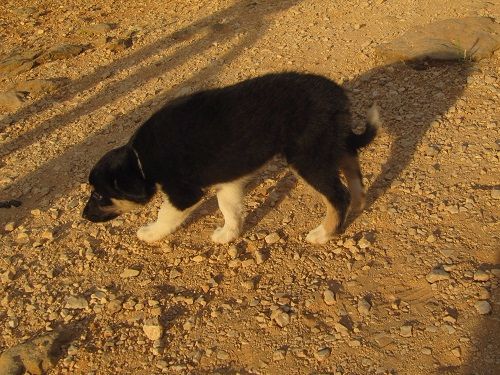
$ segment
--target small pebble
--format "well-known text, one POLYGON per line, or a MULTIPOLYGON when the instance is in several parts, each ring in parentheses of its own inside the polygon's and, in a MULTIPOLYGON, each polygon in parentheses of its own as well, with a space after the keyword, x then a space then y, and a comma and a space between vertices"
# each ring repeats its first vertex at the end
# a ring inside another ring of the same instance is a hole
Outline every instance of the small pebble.
POLYGON ((228 360, 230 358, 229 353, 225 352, 227 351, 220 350, 218 351, 217 352, 217 356, 216 354, 217 359, 222 360, 228 360))
POLYGON ((358 298, 357 308, 359 313, 363 315, 368 315, 372 306, 371 305, 365 298, 360 298, 359 300, 358 298))
POLYGON ((479 281, 484 282, 489 280, 490 279, 490 275, 486 272, 482 270, 476 270, 478 271, 474 272, 473 278, 475 281, 479 281))
POLYGON ((161 338, 163 334, 163 328, 160 324, 157 318, 151 318, 146 320, 145 321, 143 327, 143 331, 148 339, 152 340, 153 341, 157 340, 161 338))
POLYGON ((403 337, 411 337, 412 335, 412 326, 406 325, 400 327, 400 335, 403 337))
POLYGON ((195 263, 199 263, 203 262, 206 258, 205 257, 201 255, 197 255, 198 256, 194 256, 192 259, 195 263))
POLYGON ((327 290, 323 292, 323 297, 325 304, 329 305, 329 306, 334 304, 336 303, 335 294, 331 290, 327 290))
POLYGON ((266 259, 262 251, 260 250, 256 250, 254 254, 255 258, 256 265, 257 264, 262 264, 266 259))
POLYGON ((133 269, 129 268, 126 268, 120 275, 121 278, 129 278, 138 276, 140 273, 140 271, 138 270, 133 269))
POLYGON ((266 236, 265 237, 264 239, 267 244, 274 244, 278 242, 279 242, 280 238, 279 234, 275 232, 272 233, 266 236))
POLYGON ((324 360, 328 357, 329 357, 331 353, 331 349, 329 348, 322 348, 314 353, 314 358, 315 356, 316 360, 320 361, 320 362, 324 360))
POLYGON ((431 355, 432 353, 432 352, 431 348, 425 347, 423 349, 422 347, 421 353, 425 355, 431 355))
POLYGON ((228 251, 228 255, 229 255, 231 259, 236 259, 238 255, 238 248, 237 250, 236 246, 233 245, 229 247, 228 251))
POLYGON ((451 350, 452 353, 455 357, 460 358, 461 356, 461 351, 459 347, 457 347, 451 350))
POLYGON ((273 361, 280 361, 284 359, 285 357, 286 352, 283 350, 277 350, 273 352, 273 361))

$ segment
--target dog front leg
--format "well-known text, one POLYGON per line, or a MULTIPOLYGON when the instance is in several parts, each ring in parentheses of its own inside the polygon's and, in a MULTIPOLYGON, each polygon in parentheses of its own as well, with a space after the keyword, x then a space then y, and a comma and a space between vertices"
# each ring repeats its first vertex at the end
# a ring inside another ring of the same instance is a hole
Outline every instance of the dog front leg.
POLYGON ((180 210, 171 203, 166 195, 158 213, 158 216, 156 221, 140 228, 137 232, 137 235, 140 240, 150 243, 160 240, 169 234, 173 233, 184 221, 194 209, 197 205, 196 204, 184 210, 180 210))
POLYGON ((214 242, 223 244, 234 241, 239 235, 241 231, 243 220, 243 194, 244 186, 246 182, 246 178, 242 178, 232 182, 221 184, 217 192, 217 198, 219 206, 224 218, 224 225, 215 230, 211 237, 214 242))

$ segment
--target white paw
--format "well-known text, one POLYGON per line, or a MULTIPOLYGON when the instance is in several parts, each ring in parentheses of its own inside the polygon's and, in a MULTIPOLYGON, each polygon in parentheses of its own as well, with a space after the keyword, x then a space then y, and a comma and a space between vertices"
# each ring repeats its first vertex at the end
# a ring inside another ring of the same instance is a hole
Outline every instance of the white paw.
POLYGON ((140 240, 150 243, 160 240, 170 233, 169 228, 162 227, 155 223, 153 223, 142 227, 137 231, 137 235, 140 240))
POLYGON ((231 242, 238 238, 239 234, 239 230, 236 228, 229 228, 225 226, 223 227, 218 227, 213 233, 211 237, 211 238, 213 242, 223 244, 231 242))
POLYGON ((331 238, 331 236, 327 233, 326 232, 323 226, 324 225, 320 225, 314 229, 310 231, 306 237, 306 241, 313 244, 324 244, 328 242, 331 238))

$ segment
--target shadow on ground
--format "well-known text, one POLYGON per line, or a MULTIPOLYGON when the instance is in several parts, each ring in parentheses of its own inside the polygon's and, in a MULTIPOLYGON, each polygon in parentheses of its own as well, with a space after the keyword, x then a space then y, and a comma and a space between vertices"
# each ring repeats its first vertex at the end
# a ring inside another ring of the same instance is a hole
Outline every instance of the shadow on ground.
MULTIPOLYGON (((135 72, 123 80, 110 83, 94 96, 66 112, 56 116, 27 132, 20 137, 4 143, 0 150, 0 155, 4 156, 13 151, 27 147, 47 134, 97 110, 120 97, 126 97, 130 91, 153 79, 164 75, 206 51, 215 43, 221 43, 243 33, 232 49, 231 47, 217 62, 209 64, 203 69, 193 74, 184 84, 186 86, 218 75, 225 65, 229 64, 247 48, 251 47, 268 30, 273 15, 298 3, 301 0, 293 0, 259 3, 245 0, 237 3, 208 17, 195 22, 139 50, 124 58, 98 68, 92 73, 69 85, 55 97, 42 99, 7 117, 0 125, 0 129, 10 126, 36 113, 52 107, 55 102, 61 102, 71 99, 117 72, 140 65, 144 61, 156 56, 161 56, 162 52, 181 42, 192 41, 180 47, 173 53, 158 59, 155 63, 138 68, 135 72)), ((88 138, 83 142, 72 146, 59 155, 36 170, 7 187, 1 195, 0 200, 20 199, 23 204, 20 208, 2 209, 0 217, 6 221, 20 221, 32 209, 40 206, 40 199, 50 202, 57 196, 63 196, 72 188, 85 181, 88 170, 98 156, 110 148, 110 144, 116 143, 132 132, 137 122, 142 120, 152 112, 155 106, 176 95, 175 90, 168 90, 160 95, 146 101, 129 113, 115 119, 104 129, 88 138), (25 194, 20 196, 19 192, 34 188, 45 193, 25 194), (73 184, 67 184, 67 175, 73 175, 73 184), (114 135, 109 135, 112 128, 114 135)))

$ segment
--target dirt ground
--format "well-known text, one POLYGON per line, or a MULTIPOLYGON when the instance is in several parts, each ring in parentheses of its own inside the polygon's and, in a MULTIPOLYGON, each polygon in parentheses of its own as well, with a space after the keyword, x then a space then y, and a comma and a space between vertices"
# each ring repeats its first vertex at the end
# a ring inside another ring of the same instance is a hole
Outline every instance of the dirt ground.
POLYGON ((405 0, 167 1, 105 0, 101 1, 7 0, 0 3, 0 57, 27 53, 27 65, 37 55, 37 63, 0 76, 0 92, 32 79, 57 81, 54 91, 18 97, 19 106, 0 114, 0 201, 20 201, 20 207, 0 208, 0 352, 48 332, 63 331, 71 335, 48 374, 498 374, 500 367, 499 262, 500 53, 476 63, 437 64, 418 68, 402 63, 387 64, 376 54, 376 46, 390 41, 417 26, 449 18, 488 16, 499 19, 500 6, 491 0, 405 0), (204 88, 227 85, 249 77, 286 70, 320 73, 342 83, 349 91, 358 119, 375 100, 379 105, 384 123, 380 136, 360 156, 368 190, 368 208, 359 216, 351 219, 345 232, 322 247, 304 242, 305 234, 319 223, 323 214, 321 201, 277 159, 252 183, 246 199, 247 217, 244 236, 232 245, 214 245, 209 234, 223 221, 212 195, 179 231, 153 246, 138 241, 135 230, 154 218, 160 201, 103 225, 85 222, 80 214, 89 193, 87 174, 102 153, 125 142, 136 127, 166 100, 204 88), (56 59, 41 52, 64 43, 83 49, 56 59))

